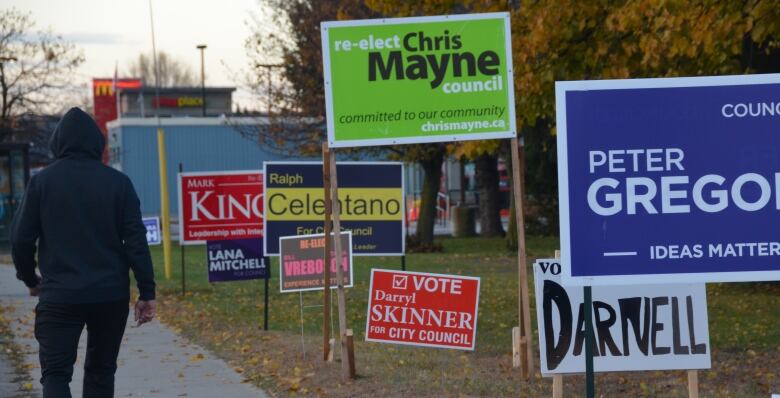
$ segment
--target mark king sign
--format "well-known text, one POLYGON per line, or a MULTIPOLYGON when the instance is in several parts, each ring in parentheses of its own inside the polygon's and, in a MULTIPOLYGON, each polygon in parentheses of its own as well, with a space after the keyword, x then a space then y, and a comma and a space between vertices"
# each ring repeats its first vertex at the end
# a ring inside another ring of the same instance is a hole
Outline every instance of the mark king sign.
POLYGON ((202 244, 208 241, 262 238, 263 220, 263 177, 261 171, 231 171, 227 172, 194 172, 180 173, 178 177, 180 240, 181 244, 202 244))
POLYGON ((372 269, 366 332, 366 341, 467 350, 473 350, 475 345, 480 279, 476 277, 372 269))

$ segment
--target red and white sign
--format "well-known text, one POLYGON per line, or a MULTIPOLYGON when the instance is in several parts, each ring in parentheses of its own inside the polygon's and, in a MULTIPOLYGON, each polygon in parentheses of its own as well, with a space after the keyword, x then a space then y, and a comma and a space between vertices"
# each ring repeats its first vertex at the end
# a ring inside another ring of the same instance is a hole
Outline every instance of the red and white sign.
POLYGON ((476 277, 372 269, 366 332, 366 341, 467 350, 474 350, 476 334, 480 279, 476 277))
POLYGON ((206 241, 241 239, 262 238, 263 222, 263 177, 261 171, 231 171, 227 172, 193 172, 179 173, 178 179, 180 235, 180 243, 185 244, 202 244, 206 241))

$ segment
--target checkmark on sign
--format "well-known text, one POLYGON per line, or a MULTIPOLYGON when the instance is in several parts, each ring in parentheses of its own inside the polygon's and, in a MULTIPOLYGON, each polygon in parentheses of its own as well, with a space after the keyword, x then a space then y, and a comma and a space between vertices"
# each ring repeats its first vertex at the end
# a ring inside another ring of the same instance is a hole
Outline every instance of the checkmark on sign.
POLYGON ((404 275, 395 275, 394 274, 393 279, 392 287, 396 289, 406 290, 407 288, 408 276, 404 275))

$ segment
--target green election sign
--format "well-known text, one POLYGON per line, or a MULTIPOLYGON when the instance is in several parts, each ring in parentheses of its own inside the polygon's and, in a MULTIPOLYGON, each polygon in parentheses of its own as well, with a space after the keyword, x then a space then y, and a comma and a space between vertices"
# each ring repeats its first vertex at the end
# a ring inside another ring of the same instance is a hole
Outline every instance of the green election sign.
POLYGON ((505 13, 326 22, 322 23, 322 33, 328 138, 330 147, 346 147, 505 138, 515 138, 514 103, 509 14, 505 13))

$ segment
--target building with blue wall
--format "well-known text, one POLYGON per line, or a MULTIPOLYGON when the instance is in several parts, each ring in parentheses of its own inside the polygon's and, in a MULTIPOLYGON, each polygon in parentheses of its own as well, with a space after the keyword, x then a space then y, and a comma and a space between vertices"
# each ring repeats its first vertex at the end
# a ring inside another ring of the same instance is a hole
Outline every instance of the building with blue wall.
MULTIPOLYGON (((253 118, 187 117, 185 118, 161 118, 160 123, 165 133, 165 143, 167 160, 168 188, 170 199, 170 213, 173 218, 178 214, 177 179, 179 164, 181 163, 185 172, 202 171, 261 170, 263 161, 290 159, 283 155, 260 147, 257 141, 242 133, 237 126, 262 125, 268 124, 266 118, 253 118)), ((157 118, 123 118, 108 122, 108 128, 111 165, 128 175, 134 184, 141 202, 141 208, 144 215, 158 215, 160 211, 160 187, 157 136, 157 118)))
MULTIPOLYGON (((268 119, 264 117, 176 117, 172 118, 160 118, 160 123, 165 133, 170 214, 173 219, 178 219, 178 199, 177 176, 180 162, 185 172, 245 170, 262 170, 263 161, 293 160, 321 161, 321 157, 303 158, 293 158, 260 146, 256 138, 245 132, 268 125, 268 119)), ((123 117, 108 123, 110 165, 130 176, 140 199, 142 212, 146 216, 160 215, 160 188, 157 137, 157 118, 123 117)), ((443 168, 442 192, 440 198, 438 216, 446 220, 451 196, 457 204, 461 177, 457 163, 448 160, 443 168)), ((407 208, 417 202, 422 190, 422 170, 417 164, 406 164, 405 172, 407 208)), ((381 155, 376 158, 366 157, 361 160, 385 160, 381 155)), ((339 161, 355 159, 340 154, 339 161)))

